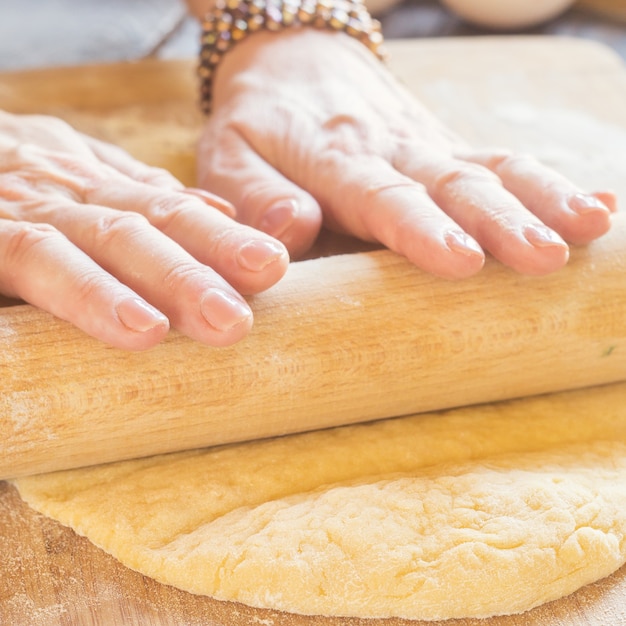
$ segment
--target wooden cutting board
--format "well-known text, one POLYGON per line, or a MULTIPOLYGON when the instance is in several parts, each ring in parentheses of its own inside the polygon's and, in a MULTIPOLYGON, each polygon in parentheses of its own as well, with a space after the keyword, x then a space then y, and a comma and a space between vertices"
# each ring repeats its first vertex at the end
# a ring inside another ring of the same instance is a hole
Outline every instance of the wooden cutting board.
MULTIPOLYGON (((477 145, 494 143, 532 152, 563 171, 586 188, 612 187, 626 198, 626 73, 618 57, 598 45, 567 39, 486 39, 391 42, 394 72, 448 123, 477 145)), ((363 620, 292 616, 194 596, 154 582, 126 568, 66 528, 29 510, 7 483, 0 483, 0 535, 3 544, 0 562, 0 623, 14 626, 116 624, 238 626, 405 626, 419 623, 400 620, 363 620)), ((194 108, 193 63, 147 61, 133 64, 29 72, 0 76, 0 107, 19 112, 45 112, 59 115, 84 131, 118 143, 146 161, 166 167, 188 183, 193 183, 194 145, 200 118, 194 108)), ((549 604, 521 616, 447 622, 451 626, 519 626, 531 624, 558 626, 601 626, 626 624, 626 568, 612 576, 560 601, 549 604)))

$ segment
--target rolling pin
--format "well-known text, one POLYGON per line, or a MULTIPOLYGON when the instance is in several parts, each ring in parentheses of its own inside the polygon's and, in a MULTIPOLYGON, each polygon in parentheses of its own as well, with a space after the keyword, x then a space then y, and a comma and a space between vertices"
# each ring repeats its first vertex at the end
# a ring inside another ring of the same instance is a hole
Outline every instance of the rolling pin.
POLYGON ((618 214, 609 233, 589 246, 575 249, 565 269, 545 277, 523 277, 492 261, 474 278, 457 282, 430 277, 390 251, 362 252, 293 263, 280 284, 251 300, 256 322, 248 338, 230 348, 209 348, 173 332, 161 345, 142 353, 127 352, 104 345, 66 323, 26 304, 0 309, 0 369, 2 384, 0 403, 0 477, 7 478, 186 449, 229 443, 459 406, 626 380, 626 219, 618 214))

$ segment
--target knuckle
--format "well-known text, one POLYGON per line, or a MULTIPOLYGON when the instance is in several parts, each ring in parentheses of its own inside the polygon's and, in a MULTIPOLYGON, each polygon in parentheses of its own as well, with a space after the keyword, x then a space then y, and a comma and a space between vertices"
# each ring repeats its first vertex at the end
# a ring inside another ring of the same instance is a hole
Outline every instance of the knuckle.
POLYGON ((51 166, 48 174, 49 180, 65 190, 80 201, 85 201, 89 196, 102 187, 105 182, 105 177, 103 172, 90 161, 85 159, 78 155, 70 153, 52 151, 45 155, 51 166))
POLYGON ((142 212, 146 220, 155 227, 164 232, 168 230, 176 221, 185 217, 191 209, 190 199, 179 193, 164 192, 154 199, 150 201, 142 212))
POLYGON ((75 275, 73 280, 71 292, 73 301, 78 305, 85 303, 94 301, 106 286, 106 281, 104 272, 97 267, 93 267, 88 269, 84 269, 75 275))
POLYGON ((49 132, 75 132, 69 124, 60 118, 43 114, 31 114, 27 116, 27 120, 36 128, 43 129, 49 132))
POLYGON ((368 155, 387 154, 393 146, 403 140, 394 133, 382 132, 379 124, 375 120, 359 117, 349 114, 338 114, 330 117, 322 124, 321 129, 322 133, 320 138, 325 149, 330 152, 335 152, 343 158, 349 158, 362 157, 368 155))
POLYGON ((426 194, 424 187, 419 183, 408 178, 402 178, 393 182, 371 182, 364 187, 364 198, 369 201, 379 199, 385 201, 390 197, 394 197, 405 193, 409 190, 415 192, 426 194))
POLYGON ((36 264, 39 258, 45 261, 46 249, 65 240, 65 236, 50 225, 27 222, 1 221, 0 230, 0 288, 3 293, 20 296, 25 282, 29 282, 28 268, 36 264))
POLYGON ((367 130, 367 125, 363 123, 359 118, 352 114, 348 113, 338 113, 331 115, 322 123, 321 128, 325 130, 333 131, 344 128, 353 131, 359 131, 363 132, 367 130))
POLYGON ((0 197, 12 199, 18 194, 30 193, 42 191, 46 193, 54 192, 82 202, 92 191, 101 187, 103 183, 103 173, 80 155, 29 143, 21 143, 4 153, 2 166, 4 172, 0 181, 0 197))
POLYGON ((434 196, 448 195, 459 191, 471 185, 482 184, 500 184, 499 178, 492 172, 483 166, 470 163, 462 163, 460 164, 455 164, 434 176, 429 186, 430 193, 434 196))
POLYGON ((137 180, 144 183, 156 186, 165 186, 170 187, 181 185, 178 181, 169 171, 164 168, 158 167, 147 167, 140 163, 138 165, 137 180))
POLYGON ((209 124, 199 141, 198 151, 201 156, 198 162, 198 181, 201 186, 218 191, 225 186, 231 186, 246 176, 250 170, 250 158, 254 150, 249 144, 244 131, 238 130, 230 120, 228 123, 218 128, 209 124))
POLYGON ((0 175, 0 199, 6 202, 22 202, 33 197, 36 191, 36 189, 32 182, 28 178, 13 172, 8 172, 0 175))
POLYGON ((252 212, 257 213, 264 213, 272 205, 278 202, 285 194, 285 190, 277 187, 274 182, 267 180, 255 180, 254 184, 245 186, 240 192, 240 196, 237 203, 239 209, 244 215, 252 212))
POLYGON ((14 116, 8 121, 12 134, 18 133, 23 141, 32 141, 33 136, 37 136, 37 142, 64 139, 77 133, 68 123, 58 117, 42 114, 27 114, 20 116, 14 116))
POLYGON ((141 214, 131 211, 112 211, 96 220, 90 229, 90 234, 92 242, 97 246, 102 247, 107 247, 113 244, 117 239, 131 239, 140 237, 150 225, 147 219, 141 214))
POLYGON ((166 269, 161 279, 161 283, 165 292, 176 293, 184 286, 194 282, 200 276, 200 270, 198 265, 191 261, 187 260, 179 260, 166 269))
POLYGON ((164 168, 154 166, 150 166, 136 159, 123 149, 117 146, 107 146, 108 153, 113 156, 122 174, 141 184, 168 189, 173 189, 182 188, 182 184, 176 179, 174 175, 164 168))
POLYGON ((13 268, 9 271, 13 271, 21 266, 28 257, 36 255, 39 248, 55 240, 65 239, 65 236, 51 225, 41 223, 19 222, 10 222, 8 227, 3 228, 3 261, 2 266, 6 268, 13 268))
POLYGON ((509 157, 513 156, 513 151, 507 148, 503 148, 498 146, 499 147, 490 147, 478 149, 471 148, 455 152, 454 156, 460 160, 480 164, 490 168, 496 165, 509 157))
POLYGON ((498 159, 496 159, 493 168, 496 173, 501 172, 515 172, 519 170, 527 170, 536 166, 538 163, 534 157, 529 154, 523 153, 510 153, 502 156, 498 159))
POLYGON ((366 142, 371 133, 370 125, 352 114, 341 113, 330 116, 320 125, 323 132, 327 133, 329 140, 329 146, 336 146, 342 148, 366 142))
POLYGON ((539 163, 533 155, 523 152, 513 152, 512 150, 501 148, 496 148, 479 151, 472 151, 464 155, 460 153, 459 158, 478 165, 483 166, 497 175, 503 173, 523 167, 525 169, 530 166, 534 166, 539 163))

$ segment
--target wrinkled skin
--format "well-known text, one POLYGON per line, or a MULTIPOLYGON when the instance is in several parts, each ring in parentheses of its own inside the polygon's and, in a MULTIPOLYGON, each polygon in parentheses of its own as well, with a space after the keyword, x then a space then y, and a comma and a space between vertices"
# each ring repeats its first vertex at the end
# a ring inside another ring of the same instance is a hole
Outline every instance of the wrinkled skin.
POLYGON ((568 242, 582 245, 607 231, 616 199, 608 192, 586 195, 567 180, 529 157, 499 151, 473 152, 409 95, 363 45, 345 35, 305 29, 272 34, 258 33, 240 43, 222 60, 215 85, 215 113, 206 122, 199 144, 199 185, 209 191, 185 188, 169 174, 138 162, 118 148, 84 137, 59 120, 47 117, 0 114, 0 294, 25 300, 75 324, 89 334, 115 346, 135 350, 149 348, 162 340, 171 326, 206 344, 224 347, 243 338, 252 325, 252 313, 242 295, 263 291, 283 276, 291 254, 297 257, 311 246, 321 225, 390 247, 425 270, 447 278, 464 278, 481 270, 486 251, 521 273, 543 274, 560 269, 568 260, 568 242))
POLYGON ((537 275, 559 270, 568 260, 568 243, 587 243, 607 231, 616 199, 608 192, 587 196, 562 176, 525 155, 515 155, 502 150, 474 152, 407 93, 363 45, 344 34, 307 30, 256 34, 243 41, 224 57, 216 76, 214 112, 205 127, 199 149, 199 183, 230 201, 237 208, 237 219, 278 237, 295 257, 308 249, 323 223, 331 229, 381 243, 403 255, 423 269, 446 278, 465 278, 482 269, 485 251, 519 272, 537 275))
POLYGON ((158 343, 167 333, 170 323, 195 339, 213 345, 226 345, 241 339, 251 327, 252 313, 240 293, 253 293, 267 288, 282 276, 288 264, 288 254, 282 244, 231 219, 232 205, 201 190, 188 190, 168 173, 139 163, 115 147, 84 137, 57 119, 40 116, 16 116, 0 112, 0 294, 25 300, 69 321, 94 336, 113 345, 129 349, 145 349, 158 343))

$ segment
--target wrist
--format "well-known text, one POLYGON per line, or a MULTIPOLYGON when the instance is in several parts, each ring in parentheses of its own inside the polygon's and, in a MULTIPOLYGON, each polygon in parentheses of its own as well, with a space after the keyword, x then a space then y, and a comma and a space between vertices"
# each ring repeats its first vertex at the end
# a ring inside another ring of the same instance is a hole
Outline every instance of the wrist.
POLYGON ((211 112, 215 75, 225 56, 241 42, 254 34, 264 31, 272 34, 283 31, 298 32, 317 30, 346 35, 359 42, 382 60, 386 56, 379 22, 371 17, 360 0, 219 0, 219 5, 204 18, 199 70, 202 108, 207 113, 211 112))

